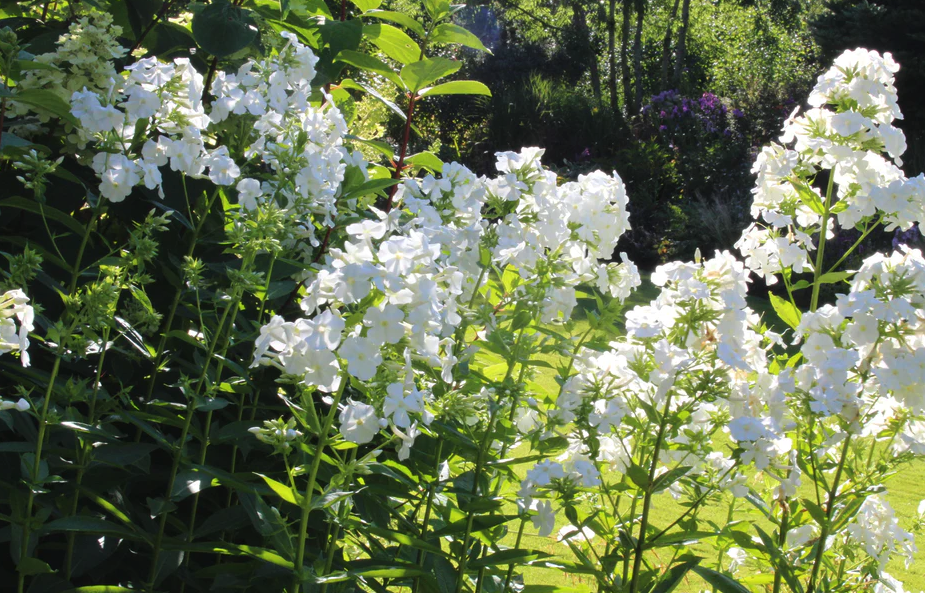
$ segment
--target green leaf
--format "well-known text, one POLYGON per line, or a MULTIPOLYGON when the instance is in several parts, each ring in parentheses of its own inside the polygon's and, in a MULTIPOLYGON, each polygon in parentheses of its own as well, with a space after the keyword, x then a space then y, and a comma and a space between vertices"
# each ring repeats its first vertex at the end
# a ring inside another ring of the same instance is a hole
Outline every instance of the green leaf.
POLYGON ((194 469, 189 469, 181 472, 176 476, 172 492, 170 494, 170 500, 177 501, 182 500, 188 496, 195 494, 214 485, 212 476, 194 469))
POLYGON ((802 314, 799 309, 790 302, 783 299, 769 292, 769 297, 773 308, 780 318, 783 321, 792 328, 796 329, 800 322, 802 314))
POLYGON ((164 550, 179 550, 189 553, 194 552, 209 553, 236 556, 247 556, 294 571, 295 567, 294 563, 284 558, 273 551, 258 547, 243 545, 238 545, 222 542, 197 544, 183 542, 179 543, 165 542, 162 546, 164 550))
POLYGON ((46 574, 55 572, 48 564, 36 558, 29 557, 21 559, 17 567, 17 572, 25 576, 32 576, 40 574, 46 574))
POLYGON ((676 565, 666 572, 664 579, 659 582, 649 593, 669 593, 675 590, 690 570, 699 564, 701 559, 697 558, 676 565))
POLYGON ((371 86, 359 83, 351 79, 345 79, 339 84, 343 88, 351 88, 356 90, 360 90, 368 94, 382 103, 403 120, 407 119, 406 113, 394 103, 386 98, 371 86))
POLYGON ((491 92, 487 86, 480 82, 468 80, 461 80, 444 83, 428 88, 423 89, 418 95, 422 97, 426 96, 445 95, 478 95, 491 96, 491 92))
POLYGON ((442 23, 435 28, 432 33, 430 39, 430 43, 458 44, 484 52, 491 53, 482 43, 478 37, 463 27, 449 23, 442 23))
POLYGON ((831 272, 823 274, 819 279, 820 284, 830 284, 839 283, 847 280, 853 276, 856 272, 831 272))
POLYGON ((20 59, 13 61, 13 67, 22 70, 47 70, 56 71, 60 69, 51 64, 32 60, 24 60, 20 59))
POLYGON ((363 14, 364 17, 371 17, 396 23, 410 30, 423 39, 426 35, 423 25, 410 16, 406 14, 398 12, 382 10, 373 10, 363 14))
POLYGON ((83 237, 85 230, 73 217, 48 205, 42 205, 35 201, 20 197, 12 197, 0 201, 0 209, 7 207, 15 208, 25 210, 54 221, 61 223, 80 237, 83 237))
POLYGON ((450 11, 450 4, 449 0, 425 0, 424 5, 429 16, 434 20, 439 20, 447 16, 450 11))
POLYGON ((51 521, 42 526, 41 531, 45 533, 60 532, 72 532, 89 533, 95 535, 112 535, 135 540, 141 540, 146 539, 133 531, 105 520, 94 517, 84 516, 72 516, 51 521))
POLYGON ((512 564, 525 564, 536 560, 540 560, 550 558, 550 554, 540 551, 521 549, 509 549, 493 553, 475 560, 469 563, 470 568, 476 568, 496 566, 504 566, 512 564))
POLYGON ((377 58, 366 54, 350 50, 343 50, 336 56, 335 60, 345 63, 363 70, 379 74, 394 84, 400 89, 404 89, 404 84, 397 74, 386 64, 377 58))
POLYGON ((68 102, 63 99, 49 90, 33 89, 27 89, 14 93, 10 100, 18 103, 22 103, 49 112, 76 127, 80 127, 80 123, 71 113, 71 108, 68 102))
POLYGON ((138 589, 132 589, 124 587, 112 585, 95 585, 93 586, 83 586, 70 590, 74 593, 137 593, 138 589))
POLYGON ((0 150, 7 148, 25 148, 36 145, 30 141, 20 137, 5 129, 2 136, 0 139, 0 150))
POLYGON ((299 493, 293 492, 292 488, 265 475, 255 472, 257 476, 263 479, 273 492, 284 501, 297 506, 301 505, 303 497, 299 493))
POLYGON ((441 172, 445 163, 433 153, 425 151, 405 158, 405 164, 417 167, 422 167, 437 173, 441 172))
POLYGON ((226 57, 243 49, 252 43, 256 38, 258 30, 250 11, 231 4, 228 0, 214 0, 213 2, 195 14, 192 20, 192 32, 195 40, 200 47, 213 56, 220 58, 226 57))
POLYGON ((431 544, 418 538, 399 532, 382 528, 366 523, 357 522, 352 526, 356 528, 362 533, 367 533, 380 538, 409 547, 444 556, 446 555, 439 546, 431 544))
POLYGON ((455 61, 440 57, 435 57, 419 61, 409 64, 402 68, 401 73, 401 78, 407 87, 411 92, 416 93, 425 87, 430 85, 439 79, 456 72, 461 68, 461 62, 455 61))
POLYGON ((632 462, 630 466, 627 470, 626 474, 634 484, 642 490, 647 491, 650 486, 648 474, 642 467, 632 462))
POLYGON ((661 536, 657 539, 645 542, 645 549, 674 546, 679 545, 690 545, 708 538, 716 537, 719 533, 707 531, 683 531, 661 536))
POLYGON ((803 593, 803 589, 802 585, 793 573, 791 562, 778 547, 775 541, 763 530, 758 525, 754 525, 764 545, 764 551, 771 557, 772 565, 781 575, 784 580, 788 585, 792 593, 803 593))
POLYGON ((375 193, 383 190, 398 184, 400 180, 389 178, 387 179, 371 179, 350 190, 340 199, 351 199, 375 193))
POLYGON ((377 8, 382 4, 382 0, 350 0, 355 5, 364 13, 368 11, 373 10, 377 8))
POLYGON ((419 60, 422 52, 417 43, 401 30, 388 24, 363 25, 363 32, 364 36, 390 58, 402 64, 410 64, 419 60))
POLYGON ((827 522, 825 511, 821 507, 821 506, 805 498, 801 498, 800 502, 817 524, 821 526, 825 525, 827 522))
POLYGON ((824 214, 824 206, 818 194, 809 186, 799 181, 795 180, 791 182, 793 186, 796 189, 799 199, 814 212, 820 215, 824 214))
POLYGON ((685 475, 691 469, 691 466, 679 466, 657 477, 654 482, 653 487, 653 492, 659 492, 668 488, 685 475))
POLYGON ((720 593, 751 593, 749 590, 730 577, 711 569, 699 566, 695 566, 691 569, 712 586, 720 593))

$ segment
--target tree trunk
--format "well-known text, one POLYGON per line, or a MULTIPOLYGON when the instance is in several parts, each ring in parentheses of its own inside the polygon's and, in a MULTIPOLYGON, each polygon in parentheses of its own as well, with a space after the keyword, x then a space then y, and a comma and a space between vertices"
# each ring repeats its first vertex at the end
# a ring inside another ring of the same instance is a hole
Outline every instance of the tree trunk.
POLYGON ((633 49, 634 59, 634 71, 636 82, 636 90, 632 114, 638 113, 642 103, 644 76, 642 69, 642 31, 644 22, 645 6, 645 0, 640 0, 636 7, 636 26, 633 49))
POLYGON ((663 41, 661 68, 660 88, 662 91, 667 90, 669 72, 671 49, 672 26, 678 11, 680 0, 675 0, 669 16, 663 41))
POLYGON ((628 115, 632 114, 633 92, 628 57, 629 40, 632 10, 631 4, 632 0, 623 0, 623 15, 621 37, 621 48, 620 53, 621 73, 625 108, 628 115))
POLYGON ((591 33, 587 24, 587 19, 586 14, 579 0, 572 0, 573 18, 573 23, 577 31, 581 37, 581 47, 589 61, 589 66, 592 90, 597 107, 602 107, 602 93, 600 71, 597 57, 597 53, 594 49, 591 39, 591 33))
POLYGON ((616 33, 615 11, 616 5, 616 0, 609 0, 609 10, 607 23, 608 39, 608 62, 609 70, 608 89, 610 94, 611 108, 615 115, 619 112, 620 108, 617 93, 617 84, 616 47, 615 43, 616 33))
POLYGON ((682 17, 678 37, 674 75, 674 84, 676 88, 680 88, 686 55, 686 38, 688 29, 690 13, 690 0, 683 0, 682 17))

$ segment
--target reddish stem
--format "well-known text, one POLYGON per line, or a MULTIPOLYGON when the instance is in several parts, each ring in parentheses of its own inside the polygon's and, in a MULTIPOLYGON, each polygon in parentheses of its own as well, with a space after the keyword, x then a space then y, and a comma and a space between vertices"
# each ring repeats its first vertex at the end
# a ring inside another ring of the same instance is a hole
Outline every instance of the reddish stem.
POLYGON ((342 0, 341 7, 340 21, 344 21, 346 20, 347 0, 342 0))
MULTIPOLYGON (((408 110, 403 135, 402 142, 400 147, 399 160, 393 175, 393 179, 400 179, 404 166, 404 162, 410 137, 410 133, 416 97, 414 93, 410 94, 408 110)), ((399 185, 396 185, 391 187, 389 198, 384 211, 389 212, 393 204, 393 199, 399 185)))
POLYGON ((2 98, 0 101, 0 146, 2 146, 3 125, 4 125, 6 105, 6 98, 2 98))

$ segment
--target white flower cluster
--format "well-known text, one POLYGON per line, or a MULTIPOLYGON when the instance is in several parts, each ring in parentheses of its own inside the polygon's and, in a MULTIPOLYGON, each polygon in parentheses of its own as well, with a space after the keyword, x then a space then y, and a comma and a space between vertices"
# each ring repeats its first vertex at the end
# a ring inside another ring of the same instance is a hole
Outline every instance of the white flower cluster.
POLYGON ((34 314, 33 307, 29 305, 29 298, 22 290, 16 289, 7 292, 0 296, 0 354, 15 351, 19 352, 21 362, 24 367, 28 367, 30 363, 28 351, 29 343, 28 334, 33 330, 34 314))
MULTIPOLYGON (((612 350, 601 353, 585 349, 575 358, 576 373, 565 380, 560 395, 547 413, 546 432, 577 427, 577 436, 557 462, 544 461, 528 472, 519 492, 521 508, 535 507, 541 512, 534 522, 544 534, 551 523, 541 517, 554 511, 546 504, 536 507, 533 497, 580 488, 593 488, 600 483, 599 461, 612 471, 625 472, 630 464, 638 427, 648 425, 647 409, 687 410, 687 422, 667 438, 669 445, 662 448, 660 475, 674 465, 690 466, 692 475, 707 473, 723 479, 725 487, 744 496, 743 478, 727 471, 735 464, 720 451, 713 451, 709 434, 718 428, 717 419, 733 414, 750 419, 751 409, 743 404, 703 401, 692 387, 699 380, 708 381, 732 403, 742 390, 748 392, 752 369, 767 369, 767 338, 754 330, 759 319, 745 303, 747 271, 728 252, 718 253, 703 263, 673 263, 656 268, 651 281, 663 288, 659 297, 648 305, 636 307, 626 313, 626 337, 611 344, 612 350)), ((738 426, 734 420, 730 428, 744 442, 760 465, 766 466, 770 458, 790 449, 789 440, 774 439, 761 420, 755 420, 759 430, 738 426), (767 453, 762 438, 775 449, 767 453)))
POLYGON ((307 254, 318 242, 315 236, 315 220, 332 227, 336 204, 348 167, 355 167, 364 180, 367 176, 366 163, 360 154, 351 152, 342 145, 347 131, 343 117, 330 98, 320 109, 309 104, 316 57, 292 35, 286 35, 288 43, 269 59, 244 63, 235 75, 218 73, 211 89, 216 98, 209 114, 203 101, 203 77, 183 58, 167 64, 150 57, 137 61, 100 92, 85 88, 71 96, 72 112, 82 123, 77 135, 82 145, 93 139, 98 152, 92 157, 92 166, 101 179, 100 195, 113 202, 123 201, 138 184, 163 194, 161 169, 165 167, 192 178, 207 178, 220 187, 235 185, 242 208, 248 213, 262 207, 284 209, 291 223, 289 247, 298 247, 307 254), (244 155, 255 169, 270 170, 269 179, 242 177, 242 166, 224 145, 213 147, 211 128, 231 117, 246 117, 247 146, 244 155))
POLYGON ((752 208, 753 218, 763 220, 764 226, 755 223, 745 231, 737 246, 746 258, 746 265, 771 283, 776 282, 776 275, 788 267, 799 273, 811 267, 807 253, 814 249, 812 238, 823 217, 833 213, 843 228, 859 227, 881 218, 890 230, 897 227, 905 230, 925 216, 925 176, 907 179, 898 167, 906 145, 902 131, 891 124, 900 117, 893 74, 899 69, 889 53, 882 56, 876 52, 859 49, 841 55, 830 70, 820 77, 808 100, 812 108, 802 115, 789 117, 780 140, 784 145, 773 144, 763 149, 752 170, 758 177, 752 208), (832 191, 830 203, 826 205, 826 194, 813 187, 810 183, 823 171, 832 191), (882 155, 888 153, 894 163, 882 155))
MULTIPOLYGON (((53 67, 27 70, 17 86, 22 91, 41 89, 51 91, 60 96, 62 100, 68 101, 73 93, 85 88, 106 94, 118 75, 111 60, 124 57, 127 52, 117 40, 122 32, 122 27, 113 24, 113 17, 110 13, 91 10, 69 25, 68 32, 58 38, 56 51, 34 56, 35 61, 53 67)), ((43 123, 54 117, 50 112, 14 102, 8 107, 13 115, 22 115, 29 111, 35 111, 43 123)))
POLYGON ((289 322, 275 316, 260 332, 254 364, 270 364, 327 393, 338 390, 344 372, 363 382, 386 381, 383 392, 367 402, 348 402, 340 415, 342 435, 357 443, 369 442, 381 428, 390 427, 402 444, 399 456, 406 457, 416 436, 433 418, 426 405, 432 397, 424 379, 415 375, 410 356, 435 368, 444 383, 453 384, 455 368, 463 351, 457 331, 482 274, 482 253, 488 252, 498 268, 513 267, 523 279, 518 288, 522 296, 541 291, 539 306, 546 317, 568 318, 575 303, 574 285, 581 281, 596 281, 599 270, 627 292, 640 281, 630 261, 609 269, 597 264, 597 256, 613 251, 619 234, 628 227, 625 194, 620 178, 595 173, 558 188, 554 175, 541 169, 538 149, 527 149, 521 154, 499 153, 499 178, 480 178, 458 163, 445 164, 441 177, 405 180, 394 197, 411 217, 397 208, 387 214, 372 208, 374 216, 346 226, 347 241, 330 249, 320 270, 306 281, 306 295, 300 304, 307 318, 289 322), (405 359, 403 378, 394 382, 386 369, 397 367, 385 363, 405 359), (510 211, 495 219, 483 218, 483 211, 499 204, 510 211))
POLYGON ((879 493, 868 497, 863 503, 854 519, 846 528, 848 538, 861 544, 870 557, 876 561, 881 569, 885 566, 894 550, 899 549, 901 554, 905 557, 905 567, 909 567, 917 550, 912 534, 900 528, 893 509, 883 498, 879 493))

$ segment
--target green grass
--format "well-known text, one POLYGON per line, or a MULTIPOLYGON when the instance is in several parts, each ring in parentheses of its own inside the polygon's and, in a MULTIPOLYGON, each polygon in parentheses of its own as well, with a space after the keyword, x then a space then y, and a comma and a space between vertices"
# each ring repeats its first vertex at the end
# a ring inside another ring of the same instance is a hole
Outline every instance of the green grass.
MULTIPOLYGON (((896 512, 901 527, 909 530, 913 523, 919 501, 925 497, 925 461, 919 460, 906 466, 886 483, 888 491, 887 499, 896 512)), ((557 589, 581 592, 597 589, 592 579, 551 569, 531 567, 521 567, 528 593, 557 589)), ((887 567, 888 572, 902 581, 909 592, 925 590, 925 545, 923 543, 907 571, 901 558, 894 559, 887 567)), ((522 538, 521 547, 556 555, 567 561, 575 561, 566 545, 556 541, 555 533, 568 522, 560 512, 553 536, 539 537, 529 522, 522 538)), ((655 498, 650 517, 651 525, 667 526, 685 510, 665 492, 655 498)), ((531 392, 554 399, 559 391, 554 370, 540 367, 535 375, 527 381, 531 392)), ((698 517, 702 520, 722 526, 726 524, 729 507, 728 496, 701 506, 698 517)), ((739 500, 734 516, 735 520, 746 521, 760 525, 769 533, 774 527, 746 502, 739 500)), ((749 297, 749 305, 758 312, 773 330, 782 331, 781 323, 766 299, 749 297)), ((642 304, 647 304, 658 295, 659 290, 644 277, 644 283, 626 303, 626 309, 642 304)), ((580 301, 569 330, 573 336, 583 334, 589 327, 584 307, 594 308, 593 301, 580 301)), ((489 353, 479 354, 488 375, 503 375, 506 368, 503 360, 489 353)), ((692 576, 678 587, 679 592, 697 592, 710 589, 698 577, 692 576)), ((694 550, 714 562, 716 553, 709 544, 703 544, 694 550)), ((747 565, 739 569, 738 578, 756 576, 756 567, 747 565)), ((517 524, 512 524, 510 532, 503 541, 503 545, 514 547, 517 524)), ((554 366, 563 360, 555 354, 537 356, 554 366)), ((521 480, 533 464, 524 464, 514 468, 521 480)), ((813 497, 811 485, 804 484, 799 496, 813 497)), ((530 453, 525 447, 515 452, 515 456, 525 456, 530 453)), ((752 591, 764 591, 764 587, 758 584, 749 586, 752 591)), ((664 552, 661 561, 667 563, 671 557, 664 552)), ((517 512, 512 504, 505 512, 517 512)), ((593 336, 606 342, 608 336, 593 336)), ((507 493, 512 500, 513 490, 507 493)))

